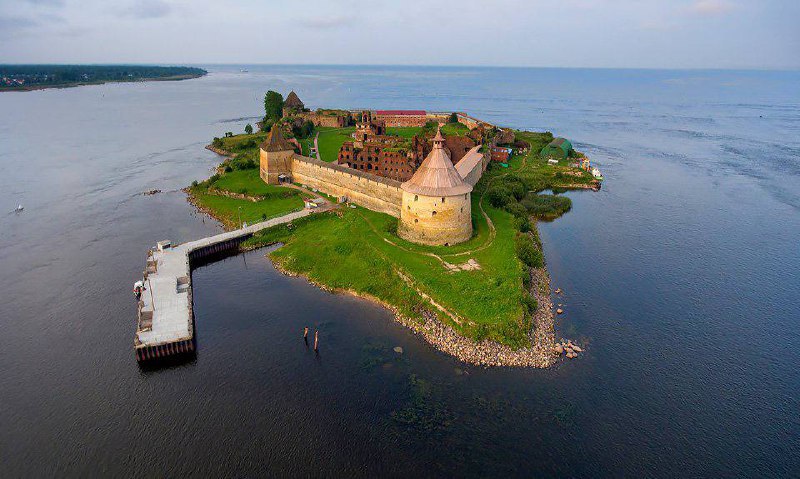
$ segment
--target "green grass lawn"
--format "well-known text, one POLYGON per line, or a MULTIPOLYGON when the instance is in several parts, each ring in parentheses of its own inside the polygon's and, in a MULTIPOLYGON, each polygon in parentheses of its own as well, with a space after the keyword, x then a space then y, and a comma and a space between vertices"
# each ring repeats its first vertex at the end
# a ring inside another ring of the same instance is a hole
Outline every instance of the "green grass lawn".
POLYGON ((224 137, 220 138, 222 143, 222 149, 232 153, 240 153, 259 149, 258 147, 265 139, 268 133, 264 132, 258 132, 253 134, 241 134, 230 137, 224 137))
POLYGON ((199 189, 191 193, 198 205, 213 211, 215 217, 227 227, 234 228, 239 226, 239 219, 250 224, 256 223, 268 218, 285 214, 303 207, 303 199, 301 195, 295 195, 284 198, 272 198, 256 202, 231 198, 224 196, 209 194, 201 189, 199 189))
POLYGON ((441 133, 447 136, 454 135, 463 136, 469 134, 470 130, 467 126, 461 123, 447 123, 441 127, 441 133))
POLYGON ((386 130, 387 134, 390 135, 398 136, 409 139, 423 131, 423 127, 387 127, 386 130))
POLYGON ((254 196, 285 197, 299 195, 300 191, 280 186, 267 184, 259 177, 259 169, 237 170, 223 174, 211 185, 217 189, 242 194, 254 196))
POLYGON ((320 127, 318 140, 319 150, 319 157, 322 161, 331 162, 337 161, 340 148, 345 141, 352 141, 351 134, 355 131, 355 127, 335 128, 320 127))

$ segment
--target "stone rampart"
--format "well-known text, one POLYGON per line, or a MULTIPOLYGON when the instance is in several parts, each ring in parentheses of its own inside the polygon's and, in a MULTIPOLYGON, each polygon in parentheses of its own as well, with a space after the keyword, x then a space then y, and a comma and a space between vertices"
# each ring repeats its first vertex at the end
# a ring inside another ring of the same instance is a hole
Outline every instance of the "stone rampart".
POLYGON ((401 183, 395 180, 361 172, 351 168, 295 154, 291 166, 291 175, 294 182, 310 186, 332 196, 346 196, 349 201, 375 211, 386 213, 399 218, 402 198, 401 183))

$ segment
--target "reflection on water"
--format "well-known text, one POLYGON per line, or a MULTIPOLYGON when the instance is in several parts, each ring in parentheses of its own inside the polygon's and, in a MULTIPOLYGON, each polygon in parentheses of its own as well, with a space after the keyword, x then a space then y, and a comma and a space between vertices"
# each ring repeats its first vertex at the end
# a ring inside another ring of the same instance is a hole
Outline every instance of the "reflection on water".
POLYGON ((0 468, 6 475, 232 475, 472 476, 671 476, 677 465, 690 476, 784 476, 800 468, 797 448, 800 377, 796 374, 798 330, 790 320, 800 316, 796 235, 800 228, 800 195, 795 187, 800 173, 800 85, 798 73, 350 67, 283 67, 213 67, 209 76, 191 81, 107 85, 0 95, 0 205, 10 211, 21 202, 25 212, 0 216, 0 381, 0 468), (194 212, 179 189, 208 175, 219 158, 202 148, 210 138, 255 120, 266 89, 298 92, 306 105, 461 110, 509 126, 553 131, 568 137, 599 164, 607 180, 600 192, 569 192, 573 209, 557 221, 539 224, 554 287, 564 289, 557 333, 589 345, 579 359, 544 370, 482 369, 464 365, 436 351, 394 322, 389 312, 367 301, 320 291, 299 278, 280 276, 259 250, 200 266, 193 272, 198 348, 196 357, 156 370, 138 367, 131 352, 136 310, 129 286, 143 269, 146 249, 162 238, 180 242, 221 231, 216 223, 194 212), (319 355, 303 343, 302 328, 320 333, 319 355), (151 188, 165 193, 141 196, 151 188))

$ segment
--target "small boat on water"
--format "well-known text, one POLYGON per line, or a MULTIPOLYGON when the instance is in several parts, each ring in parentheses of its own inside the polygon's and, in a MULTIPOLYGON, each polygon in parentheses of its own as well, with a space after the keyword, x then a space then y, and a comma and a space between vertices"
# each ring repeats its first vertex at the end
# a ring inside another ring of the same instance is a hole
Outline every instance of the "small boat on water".
POLYGON ((20 212, 23 211, 24 208, 20 203, 15 209, 14 211, 16 212, 20 212))

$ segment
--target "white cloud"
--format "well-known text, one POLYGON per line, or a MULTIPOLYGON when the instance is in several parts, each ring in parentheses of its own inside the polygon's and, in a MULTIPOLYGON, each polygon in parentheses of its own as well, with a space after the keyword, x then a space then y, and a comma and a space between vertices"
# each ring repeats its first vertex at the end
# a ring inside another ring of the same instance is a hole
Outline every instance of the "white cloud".
POLYGON ((732 10, 733 6, 729 3, 723 0, 697 0, 689 7, 689 11, 695 14, 709 16, 726 14, 732 10))

